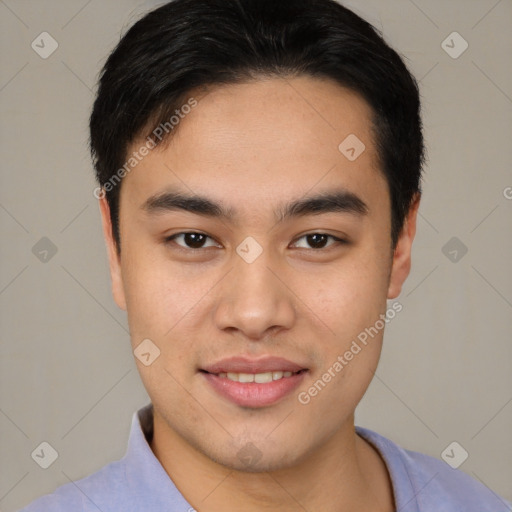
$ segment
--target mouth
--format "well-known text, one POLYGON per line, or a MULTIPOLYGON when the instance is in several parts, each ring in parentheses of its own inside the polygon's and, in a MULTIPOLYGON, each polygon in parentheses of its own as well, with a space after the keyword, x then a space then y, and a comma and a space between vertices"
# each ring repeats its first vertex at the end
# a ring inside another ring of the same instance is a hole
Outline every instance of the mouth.
POLYGON ((217 374, 213 374, 220 378, 225 378, 234 382, 247 383, 267 383, 285 378, 289 378, 302 372, 307 371, 305 368, 296 372, 276 370, 278 371, 255 373, 245 373, 225 372, 221 372, 217 374))
POLYGON ((259 408, 275 404, 291 394, 300 385, 309 369, 285 359, 269 357, 256 360, 238 357, 224 360, 201 369, 198 372, 203 375, 208 385, 219 395, 231 403, 242 407, 259 408))

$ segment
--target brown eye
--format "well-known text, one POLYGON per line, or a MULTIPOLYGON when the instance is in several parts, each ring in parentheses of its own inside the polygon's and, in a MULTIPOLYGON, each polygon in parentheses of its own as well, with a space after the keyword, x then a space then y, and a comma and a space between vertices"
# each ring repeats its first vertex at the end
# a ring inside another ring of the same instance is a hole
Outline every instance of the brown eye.
POLYGON ((213 240, 208 235, 198 232, 181 232, 173 235, 165 239, 166 243, 172 242, 182 248, 194 250, 200 249, 211 246, 204 246, 207 239, 213 240), (176 240, 181 240, 183 243, 177 243, 176 240))
POLYGON ((323 249, 327 247, 331 247, 333 245, 340 245, 348 243, 347 241, 333 236, 328 234, 322 233, 310 233, 312 234, 307 234, 298 239, 299 240, 305 239, 309 247, 299 247, 302 248, 323 249), (329 239, 333 239, 333 243, 326 245, 329 239))

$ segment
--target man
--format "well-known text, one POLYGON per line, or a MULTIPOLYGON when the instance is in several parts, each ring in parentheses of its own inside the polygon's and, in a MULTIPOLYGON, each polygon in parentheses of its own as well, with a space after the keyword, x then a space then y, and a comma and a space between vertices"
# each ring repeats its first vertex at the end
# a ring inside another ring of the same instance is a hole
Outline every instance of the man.
POLYGON ((175 0, 146 15, 127 32, 105 65, 90 122, 92 151, 99 185, 97 189, 109 257, 114 299, 120 308, 127 310, 132 347, 151 404, 134 414, 127 455, 85 479, 60 487, 54 494, 38 499, 25 511, 319 511, 506 511, 510 506, 477 481, 436 459, 403 449, 373 431, 354 426, 354 413, 376 370, 382 346, 384 325, 401 307, 396 300, 410 269, 424 155, 418 87, 400 58, 364 20, 332 0, 175 0))

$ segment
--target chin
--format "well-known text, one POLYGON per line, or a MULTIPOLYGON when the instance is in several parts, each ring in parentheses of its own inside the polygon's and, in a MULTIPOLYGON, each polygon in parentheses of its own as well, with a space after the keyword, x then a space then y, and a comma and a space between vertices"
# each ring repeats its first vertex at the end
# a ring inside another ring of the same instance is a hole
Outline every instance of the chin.
POLYGON ((217 463, 231 470, 246 473, 257 473, 270 472, 282 470, 292 467, 298 463, 300 456, 297 452, 297 446, 285 448, 282 444, 279 445, 264 440, 235 442, 228 447, 221 448, 217 453, 206 453, 204 454, 217 463))
POLYGON ((284 470, 294 466, 296 461, 292 458, 287 458, 282 454, 272 454, 272 456, 268 457, 263 456, 258 460, 249 461, 241 459, 237 456, 226 459, 225 455, 217 459, 213 459, 218 463, 231 470, 242 473, 257 474, 284 470))

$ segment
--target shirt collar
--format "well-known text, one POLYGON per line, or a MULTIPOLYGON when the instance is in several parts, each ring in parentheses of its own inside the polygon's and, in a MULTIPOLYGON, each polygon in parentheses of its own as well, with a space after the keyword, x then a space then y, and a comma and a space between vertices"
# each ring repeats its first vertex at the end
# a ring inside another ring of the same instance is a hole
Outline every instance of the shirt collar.
POLYGON ((392 485, 396 511, 406 510, 409 512, 420 512, 419 506, 416 498, 417 494, 411 481, 408 469, 405 463, 404 450, 390 440, 371 430, 359 426, 355 426, 355 430, 357 434, 371 444, 379 454, 386 466, 392 485))
POLYGON ((150 444, 153 434, 153 407, 151 403, 133 414, 128 447, 125 455, 122 460, 124 464, 127 485, 135 503, 129 504, 133 506, 133 510, 145 510, 173 512, 193 512, 194 510, 178 490, 152 451, 150 444))

